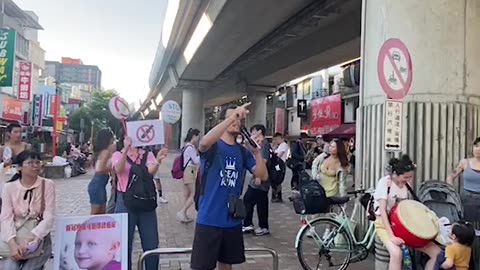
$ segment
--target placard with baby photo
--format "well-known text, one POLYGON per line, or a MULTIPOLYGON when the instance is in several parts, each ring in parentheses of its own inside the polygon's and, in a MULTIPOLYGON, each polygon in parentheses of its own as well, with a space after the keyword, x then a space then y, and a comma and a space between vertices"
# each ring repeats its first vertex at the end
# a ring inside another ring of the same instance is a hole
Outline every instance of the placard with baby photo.
POLYGON ((76 216, 70 217, 61 217, 57 218, 57 223, 55 249, 54 269, 67 270, 128 270, 128 218, 127 214, 110 214, 108 215, 76 216))

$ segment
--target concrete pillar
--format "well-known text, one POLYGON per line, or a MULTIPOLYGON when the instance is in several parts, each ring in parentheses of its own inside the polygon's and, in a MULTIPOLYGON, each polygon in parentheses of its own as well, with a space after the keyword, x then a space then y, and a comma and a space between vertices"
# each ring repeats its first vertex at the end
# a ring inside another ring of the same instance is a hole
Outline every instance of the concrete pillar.
POLYGON ((252 104, 248 108, 250 112, 246 121, 247 127, 251 127, 253 125, 258 124, 262 124, 266 126, 266 116, 267 102, 267 98, 265 97, 268 95, 264 92, 256 91, 250 91, 252 92, 248 92, 248 99, 251 103, 252 104))
MULTIPOLYGON (((480 58, 480 2, 476 0, 406 0, 402 1, 390 0, 371 0, 363 2, 362 31, 362 79, 359 116, 357 123, 357 146, 359 161, 356 173, 361 176, 363 187, 374 187, 379 178, 385 173, 384 169, 390 156, 399 154, 388 153, 384 149, 384 104, 386 96, 379 81, 378 62, 380 49, 385 41, 394 38, 401 40, 407 47, 411 56, 413 76, 411 89, 403 100, 402 152, 410 155, 417 164, 416 184, 431 179, 445 180, 446 176, 460 159, 471 155, 472 143, 474 139, 478 135, 480 106, 480 70, 478 66, 480 58)), ((389 62, 396 61, 398 50, 390 50, 392 60, 385 58, 389 62)))
POLYGON ((181 108, 182 106, 181 127, 181 142, 183 142, 186 136, 189 129, 194 128, 199 129, 202 135, 204 132, 204 106, 203 89, 198 89, 186 88, 182 90, 182 101, 181 108))

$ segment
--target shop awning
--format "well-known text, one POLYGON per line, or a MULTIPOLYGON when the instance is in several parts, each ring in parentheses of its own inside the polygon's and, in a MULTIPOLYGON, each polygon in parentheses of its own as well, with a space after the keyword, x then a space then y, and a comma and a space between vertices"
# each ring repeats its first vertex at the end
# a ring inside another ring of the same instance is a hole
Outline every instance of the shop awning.
POLYGON ((329 133, 325 135, 324 136, 324 137, 328 137, 330 139, 337 138, 348 139, 354 137, 355 137, 356 131, 356 124, 354 123, 351 123, 347 124, 343 124, 341 125, 337 128, 333 130, 329 133))

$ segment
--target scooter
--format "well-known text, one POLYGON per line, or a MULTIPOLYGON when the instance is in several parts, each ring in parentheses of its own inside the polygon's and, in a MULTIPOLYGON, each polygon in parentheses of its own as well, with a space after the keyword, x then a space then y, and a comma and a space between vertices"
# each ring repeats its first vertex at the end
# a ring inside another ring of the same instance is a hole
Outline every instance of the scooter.
POLYGON ((73 157, 68 159, 68 163, 69 163, 72 169, 71 176, 73 177, 87 173, 86 172, 86 168, 85 170, 84 166, 86 159, 82 157, 73 158, 73 157))

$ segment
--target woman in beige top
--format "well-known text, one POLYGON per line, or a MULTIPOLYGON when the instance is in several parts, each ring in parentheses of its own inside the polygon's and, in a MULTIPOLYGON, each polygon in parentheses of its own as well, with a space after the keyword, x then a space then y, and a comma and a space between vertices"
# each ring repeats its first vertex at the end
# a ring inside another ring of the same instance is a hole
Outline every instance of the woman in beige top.
POLYGON ((53 227, 55 208, 55 189, 53 181, 39 177, 41 169, 41 159, 38 153, 30 151, 23 151, 17 157, 15 161, 18 168, 18 172, 4 187, 2 196, 3 200, 0 217, 0 239, 8 244, 11 257, 5 261, 4 269, 8 270, 31 269, 41 269, 48 260, 51 255, 52 246, 50 236, 53 227), (21 241, 16 237, 17 230, 29 219, 38 219, 38 224, 31 232, 30 237, 21 241), (28 255, 30 251, 34 251, 39 249, 35 247, 43 248, 43 252, 39 256, 24 260, 24 256, 28 255))

